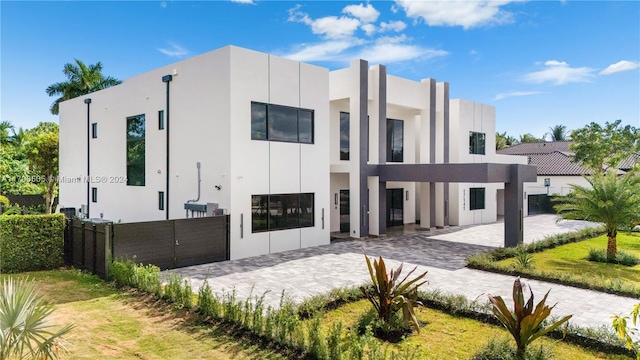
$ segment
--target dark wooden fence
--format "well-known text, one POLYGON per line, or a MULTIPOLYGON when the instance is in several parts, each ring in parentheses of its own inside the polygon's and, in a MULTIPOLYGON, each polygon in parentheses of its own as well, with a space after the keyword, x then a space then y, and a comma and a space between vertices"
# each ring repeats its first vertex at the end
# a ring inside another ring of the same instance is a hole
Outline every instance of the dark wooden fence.
POLYGON ((65 232, 65 259, 68 264, 90 271, 104 278, 108 275, 109 259, 131 259, 140 264, 153 264, 164 270, 174 268, 228 260, 230 255, 229 238, 229 216, 217 216, 200 218, 118 224, 85 222, 77 218, 68 220, 65 232))

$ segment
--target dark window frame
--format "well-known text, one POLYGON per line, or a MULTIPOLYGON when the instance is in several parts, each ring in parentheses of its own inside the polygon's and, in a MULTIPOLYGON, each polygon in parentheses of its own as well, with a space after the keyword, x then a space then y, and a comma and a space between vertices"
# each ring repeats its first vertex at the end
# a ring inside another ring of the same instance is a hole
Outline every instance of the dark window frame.
POLYGON ((387 162, 404 162, 404 121, 399 119, 393 119, 387 118, 387 162), (394 136, 397 131, 399 131, 401 135, 401 144, 399 153, 393 153, 394 144, 395 136, 394 136))
POLYGON ((164 191, 159 191, 158 194, 158 210, 163 211, 165 210, 165 195, 164 191))
POLYGON ((478 187, 480 188, 470 188, 469 195, 470 193, 469 208, 471 210, 484 210, 486 207, 486 188, 478 187))
POLYGON ((131 116, 126 118, 126 158, 127 186, 145 186, 146 182, 146 121, 145 114, 138 114, 140 115, 131 116), (129 135, 130 122, 137 119, 141 119, 142 125, 142 137, 133 137, 129 135), (130 149, 137 145, 141 150, 142 156, 137 156, 143 160, 133 161, 130 157, 131 153, 130 149), (134 177, 131 175, 135 169, 139 171, 142 168, 141 176, 138 183, 134 183, 134 177))
POLYGON ((97 139, 98 135, 98 127, 97 123, 92 123, 91 126, 91 138, 93 139, 97 139))
POLYGON ((164 130, 165 128, 164 114, 164 110, 159 110, 158 113, 158 130, 164 130))
POLYGON ((97 203, 98 189, 96 187, 92 187, 92 201, 93 203, 97 203))
POLYGON ((262 194, 252 195, 252 213, 251 217, 252 233, 257 233, 284 230, 304 228, 315 226, 315 193, 291 193, 289 194, 262 194), (289 214, 296 214, 298 216, 285 216, 285 210, 289 214), (282 210, 282 214, 278 215, 278 210, 282 210), (295 206, 285 206, 287 203, 295 206), (293 212, 289 213, 288 210, 293 210, 293 212), (279 219, 274 217, 280 215, 279 219), (303 205, 310 205, 303 208, 303 205), (259 207, 254 209, 254 205, 259 207), (311 211, 307 211, 310 207, 311 211))
POLYGON ((340 160, 344 160, 346 161, 350 160, 350 113, 340 111, 340 124, 339 128, 340 128, 339 142, 340 160), (343 131, 343 120, 346 125, 346 143, 343 144, 343 137, 345 134, 343 131), (343 115, 347 115, 344 118, 343 115))
POLYGON ((469 153, 479 155, 486 155, 486 135, 485 133, 470 131, 469 134, 469 153))
POLYGON ((314 144, 315 140, 315 110, 312 109, 302 108, 252 101, 251 104, 252 109, 251 114, 251 140, 269 141, 293 143, 306 144, 314 144), (277 108, 296 111, 296 123, 297 133, 296 140, 278 139, 273 138, 270 133, 270 124, 269 115, 270 109, 275 109, 277 108), (301 113, 306 112, 311 114, 310 135, 310 141, 306 141, 301 140, 300 123, 301 125, 301 113), (264 118, 255 123, 260 125, 263 120, 264 124, 259 127, 264 129, 265 134, 258 137, 255 133, 254 123, 253 112, 254 106, 265 106, 264 118))

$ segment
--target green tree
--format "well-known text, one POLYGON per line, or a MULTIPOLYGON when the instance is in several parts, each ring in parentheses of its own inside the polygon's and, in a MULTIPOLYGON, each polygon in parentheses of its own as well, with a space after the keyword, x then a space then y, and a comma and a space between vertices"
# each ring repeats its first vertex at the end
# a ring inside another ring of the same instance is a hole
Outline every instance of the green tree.
POLYGON ((585 167, 600 173, 610 168, 617 169, 620 163, 627 158, 634 152, 640 152, 640 130, 630 125, 621 126, 621 120, 617 120, 612 123, 606 122, 604 127, 594 122, 582 128, 572 131, 571 135, 572 143, 569 148, 574 153, 572 161, 580 163, 585 167))
POLYGON ((556 125, 554 126, 549 128, 550 130, 548 134, 550 137, 552 142, 553 141, 565 141, 569 140, 566 127, 565 125, 556 125))
POLYGON ((511 146, 516 145, 520 142, 515 137, 507 135, 506 131, 502 133, 496 132, 496 150, 504 149, 505 148, 511 146))
POLYGON ((0 145, 0 194, 7 195, 32 194, 36 194, 40 193, 38 187, 30 181, 31 177, 31 172, 28 166, 28 161, 24 158, 20 158, 16 155, 16 151, 13 147, 0 145))
POLYGON ((14 148, 15 152, 15 158, 18 160, 23 160, 25 157, 25 148, 27 141, 27 133, 21 126, 17 132, 14 127, 12 130, 13 135, 11 135, 9 139, 9 144, 14 148))
POLYGON ((67 81, 55 83, 47 87, 46 91, 49 96, 61 96, 54 101, 50 109, 51 113, 55 115, 59 113, 59 103, 63 101, 120 84, 122 81, 109 76, 105 77, 102 73, 102 66, 101 62, 87 66, 82 61, 75 59, 75 64, 71 63, 64 64, 63 73, 67 78, 67 81))
POLYGON ((544 139, 540 139, 535 137, 535 136, 530 133, 526 133, 526 134, 520 136, 519 142, 522 143, 529 143, 544 142, 544 139))
POLYGON ((9 143, 10 135, 9 136, 9 131, 13 129, 14 127, 10 121, 3 121, 1 122, 0 123, 0 145, 5 145, 9 143))
POLYGON ((54 195, 57 189, 58 167, 58 149, 59 137, 57 124, 49 122, 42 122, 35 128, 28 131, 28 141, 26 145, 26 156, 28 160, 30 169, 34 174, 38 181, 37 182, 43 184, 44 188, 46 212, 47 214, 51 213, 54 195))
POLYGON ((607 234, 607 261, 614 261, 617 253, 617 231, 640 219, 640 176, 636 172, 631 171, 624 175, 618 176, 616 171, 608 171, 604 173, 598 172, 591 176, 584 176, 592 188, 571 184, 572 192, 568 195, 558 199, 558 203, 554 207, 559 214, 565 219, 574 219, 585 220, 604 224, 607 234))

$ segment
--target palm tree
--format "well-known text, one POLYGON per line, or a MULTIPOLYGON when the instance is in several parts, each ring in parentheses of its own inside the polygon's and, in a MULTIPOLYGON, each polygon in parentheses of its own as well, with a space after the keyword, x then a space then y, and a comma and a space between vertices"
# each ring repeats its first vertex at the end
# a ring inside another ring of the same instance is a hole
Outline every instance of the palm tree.
POLYGON ((569 195, 558 199, 558 204, 553 206, 564 219, 575 219, 603 223, 607 233, 607 261, 614 262, 617 252, 617 233, 618 229, 627 227, 640 219, 640 176, 637 172, 631 171, 622 176, 618 176, 616 171, 610 171, 605 173, 595 172, 593 176, 585 177, 590 184, 592 188, 571 184, 572 191, 569 195))
POLYGON ((50 316, 53 311, 53 305, 44 303, 37 293, 35 282, 26 279, 16 280, 10 277, 3 280, 0 290, 0 359, 20 359, 27 358, 25 352, 29 353, 31 359, 58 359, 58 349, 63 348, 60 341, 61 337, 69 332, 74 326, 67 325, 56 331, 57 326, 50 323, 50 316))
POLYGON ((18 160, 22 160, 25 156, 25 145, 26 147, 28 133, 21 126, 17 131, 13 128, 12 131, 13 135, 9 138, 8 142, 12 145, 15 150, 16 155, 14 156, 18 160))
POLYGON ((544 142, 544 140, 542 139, 537 138, 533 135, 531 133, 527 133, 523 135, 520 135, 519 143, 531 143, 544 142))
POLYGON ((567 132, 566 126, 562 125, 556 125, 554 126, 549 128, 551 132, 547 133, 551 137, 551 141, 565 141, 569 140, 567 132))
POLYGON ((52 105, 50 109, 51 113, 55 115, 59 113, 59 103, 63 101, 120 84, 122 81, 109 76, 105 77, 101 74, 102 66, 101 62, 91 65, 85 65, 82 61, 75 59, 76 64, 68 63, 64 65, 63 74, 67 77, 68 81, 55 83, 47 87, 46 91, 49 96, 56 96, 61 95, 52 105))
POLYGON ((9 130, 13 130, 14 128, 13 124, 9 121, 1 121, 0 124, 0 145, 5 145, 9 143, 10 138, 9 134, 9 130))

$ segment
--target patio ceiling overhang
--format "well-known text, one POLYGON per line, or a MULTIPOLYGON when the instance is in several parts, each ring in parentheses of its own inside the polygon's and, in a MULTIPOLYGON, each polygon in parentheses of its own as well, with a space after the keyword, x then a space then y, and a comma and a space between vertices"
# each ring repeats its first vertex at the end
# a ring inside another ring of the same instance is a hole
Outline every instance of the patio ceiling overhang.
POLYGON ((367 165, 367 176, 379 176, 380 181, 437 182, 460 183, 510 183, 515 181, 526 182, 536 182, 537 178, 536 167, 531 165, 515 164, 483 163, 458 163, 454 164, 397 164, 367 165))

